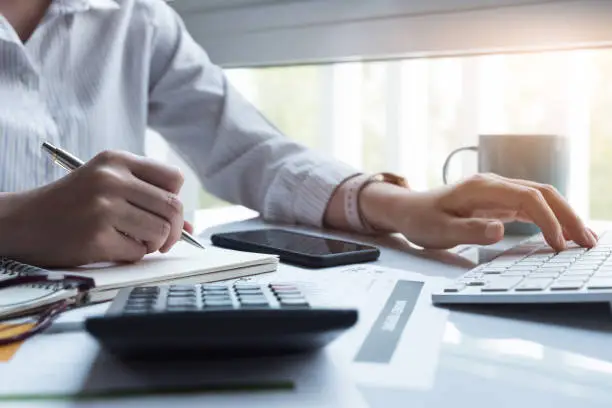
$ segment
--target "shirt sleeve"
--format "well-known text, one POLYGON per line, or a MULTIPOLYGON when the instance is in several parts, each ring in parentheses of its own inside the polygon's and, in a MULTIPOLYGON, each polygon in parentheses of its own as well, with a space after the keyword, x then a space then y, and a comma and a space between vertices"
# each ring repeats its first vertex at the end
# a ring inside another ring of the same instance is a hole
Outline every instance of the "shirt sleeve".
POLYGON ((298 223, 321 226, 327 204, 337 186, 358 171, 349 166, 291 141, 268 121, 229 84, 221 68, 211 63, 206 53, 190 36, 178 15, 162 1, 154 1, 155 6, 152 16, 155 28, 151 61, 148 125, 162 135, 195 171, 207 190, 225 200, 257 210, 267 219, 291 223, 298 223))

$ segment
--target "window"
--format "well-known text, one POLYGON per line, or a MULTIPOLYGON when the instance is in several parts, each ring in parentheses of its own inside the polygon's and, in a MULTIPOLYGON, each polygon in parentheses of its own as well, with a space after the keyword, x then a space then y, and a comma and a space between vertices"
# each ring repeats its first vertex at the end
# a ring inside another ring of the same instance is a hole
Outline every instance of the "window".
MULTIPOLYGON (((369 171, 391 170, 407 176, 414 187, 420 189, 442 185, 441 168, 446 155, 456 147, 477 144, 477 135, 483 133, 551 133, 564 135, 571 139, 572 160, 569 199, 583 217, 595 219, 612 219, 612 187, 607 181, 612 170, 612 100, 612 50, 604 49, 523 54, 363 62, 226 70, 229 80, 257 107, 287 135, 309 146, 332 154, 340 160, 369 171)), ((466 154, 452 171, 452 176, 457 178, 476 172, 476 159, 466 154)))

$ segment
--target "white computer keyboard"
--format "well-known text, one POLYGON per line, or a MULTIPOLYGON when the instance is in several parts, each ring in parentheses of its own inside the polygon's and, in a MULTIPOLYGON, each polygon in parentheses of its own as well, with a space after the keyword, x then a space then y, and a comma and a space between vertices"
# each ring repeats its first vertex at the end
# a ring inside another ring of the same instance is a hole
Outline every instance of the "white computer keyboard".
POLYGON ((465 274, 451 284, 432 295, 432 301, 437 304, 502 303, 561 303, 584 302, 612 302, 612 231, 601 234, 597 245, 589 251, 570 242, 567 250, 556 253, 544 242, 541 235, 537 235, 508 250, 490 262, 478 266, 465 274))

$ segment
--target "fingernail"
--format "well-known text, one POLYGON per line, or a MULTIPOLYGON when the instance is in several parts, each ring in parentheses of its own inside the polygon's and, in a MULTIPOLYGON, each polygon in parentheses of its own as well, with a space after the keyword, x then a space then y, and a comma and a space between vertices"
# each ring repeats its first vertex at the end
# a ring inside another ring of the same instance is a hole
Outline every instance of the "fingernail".
POLYGON ((587 244, 591 246, 595 246, 596 245, 596 241, 588 229, 584 229, 583 232, 583 239, 587 244))
POLYGON ((559 250, 565 250, 567 245, 565 238, 561 235, 560 235, 557 240, 557 242, 559 250))
POLYGON ((494 239, 499 238, 500 234, 500 223, 498 222, 489 222, 486 227, 485 230, 485 237, 489 239, 494 239))

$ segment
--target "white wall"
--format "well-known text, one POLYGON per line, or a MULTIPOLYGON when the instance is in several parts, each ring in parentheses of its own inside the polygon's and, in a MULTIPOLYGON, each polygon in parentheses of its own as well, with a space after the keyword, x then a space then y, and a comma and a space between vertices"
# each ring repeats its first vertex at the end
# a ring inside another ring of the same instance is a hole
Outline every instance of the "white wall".
POLYGON ((612 45, 612 1, 607 0, 347 0, 174 0, 173 4, 183 17, 192 35, 207 49, 214 62, 226 66, 249 66, 402 57, 412 57, 568 48, 612 45))

